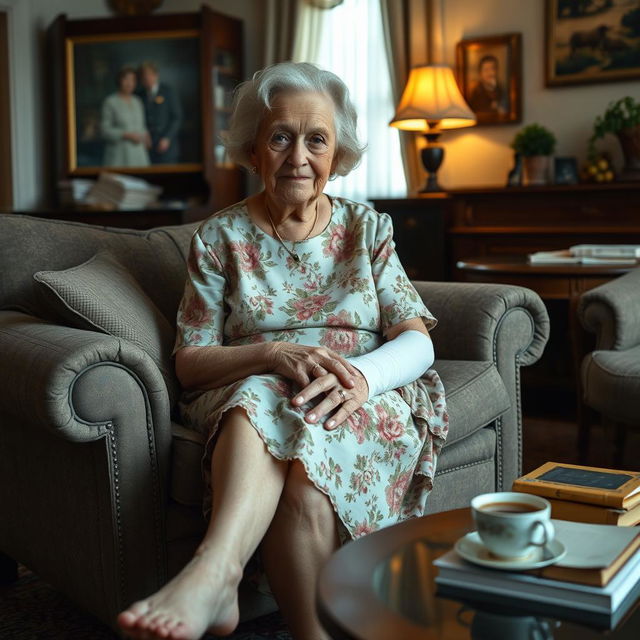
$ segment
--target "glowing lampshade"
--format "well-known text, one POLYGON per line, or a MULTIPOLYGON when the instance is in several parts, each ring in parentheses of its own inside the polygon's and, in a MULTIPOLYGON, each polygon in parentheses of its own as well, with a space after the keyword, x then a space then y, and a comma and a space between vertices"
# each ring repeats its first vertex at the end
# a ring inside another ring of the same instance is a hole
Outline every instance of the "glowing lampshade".
POLYGON ((458 88, 451 69, 444 65, 431 65, 412 68, 410 75, 394 117, 389 125, 405 130, 424 132, 428 130, 430 124, 438 124, 440 129, 450 129, 471 126, 476 123, 476 117, 466 103, 458 88))
POLYGON ((412 68, 411 72, 394 117, 389 124, 399 129, 424 133, 428 145, 421 152, 422 161, 428 173, 428 180, 422 192, 442 191, 437 179, 437 172, 444 157, 444 147, 435 144, 442 130, 473 126, 476 122, 475 116, 460 93, 451 69, 444 65, 431 65, 412 68))

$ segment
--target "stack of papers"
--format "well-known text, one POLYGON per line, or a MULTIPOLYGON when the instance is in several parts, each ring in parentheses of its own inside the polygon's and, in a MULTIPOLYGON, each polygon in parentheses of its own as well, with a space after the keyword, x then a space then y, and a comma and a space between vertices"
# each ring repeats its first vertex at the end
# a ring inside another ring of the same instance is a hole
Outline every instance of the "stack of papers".
POLYGON ((161 187, 155 186, 141 179, 123 175, 105 172, 101 173, 97 181, 87 194, 85 202, 89 204, 100 205, 109 205, 119 209, 127 209, 136 210, 145 208, 157 200, 162 191, 161 187))
POLYGON ((95 183, 95 180, 85 179, 73 179, 69 180, 58 181, 58 193, 61 206, 72 206, 83 203, 88 193, 95 183))

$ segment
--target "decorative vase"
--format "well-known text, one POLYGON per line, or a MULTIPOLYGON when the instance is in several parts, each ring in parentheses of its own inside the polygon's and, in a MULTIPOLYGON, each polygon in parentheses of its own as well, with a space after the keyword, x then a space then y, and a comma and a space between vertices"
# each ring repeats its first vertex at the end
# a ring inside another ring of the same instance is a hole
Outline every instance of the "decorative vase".
POLYGON ((524 158, 524 169, 525 185, 543 185, 548 183, 549 166, 549 156, 539 156, 528 156, 524 158))
POLYGON ((640 180, 640 125, 632 128, 621 130, 617 134, 624 156, 625 164, 619 176, 619 180, 626 181, 636 181, 640 180))

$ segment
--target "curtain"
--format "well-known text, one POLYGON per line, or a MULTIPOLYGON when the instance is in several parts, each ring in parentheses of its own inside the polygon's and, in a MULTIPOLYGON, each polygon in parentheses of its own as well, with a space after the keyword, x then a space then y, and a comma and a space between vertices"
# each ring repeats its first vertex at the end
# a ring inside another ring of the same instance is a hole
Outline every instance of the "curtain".
MULTIPOLYGON (((427 64, 431 61, 429 35, 430 0, 379 0, 382 16, 385 46, 390 73, 394 100, 394 106, 398 104, 412 66, 427 64)), ((419 190, 424 184, 426 174, 422 167, 419 153, 421 141, 415 133, 401 131, 400 134, 402 158, 409 193, 419 190)))
POLYGON ((402 197, 406 195, 406 183, 401 156, 398 130, 388 126, 395 108, 383 40, 382 22, 378 0, 346 0, 331 11, 324 11, 324 34, 317 56, 308 60, 339 75, 349 88, 351 97, 358 114, 358 131, 360 139, 368 144, 360 165, 347 176, 337 178, 327 186, 328 192, 333 195, 346 197, 356 201, 366 201, 378 197, 402 197))
POLYGON ((323 34, 325 29, 327 9, 319 8, 312 5, 307 2, 298 5, 296 27, 291 59, 296 62, 314 61, 317 60, 319 51, 323 41, 323 34))
POLYGON ((263 67, 280 62, 292 60, 293 51, 300 6, 300 0, 267 0, 266 5, 265 46, 263 67))
POLYGON ((325 22, 324 17, 326 10, 303 0, 267 0, 266 9, 266 30, 264 60, 263 66, 285 61, 311 61, 316 59, 322 40, 325 22))

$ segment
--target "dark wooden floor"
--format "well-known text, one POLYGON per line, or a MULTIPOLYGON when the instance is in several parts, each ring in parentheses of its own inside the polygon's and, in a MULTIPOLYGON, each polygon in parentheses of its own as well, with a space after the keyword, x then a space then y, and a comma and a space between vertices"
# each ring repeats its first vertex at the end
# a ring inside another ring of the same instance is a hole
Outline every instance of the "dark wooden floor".
MULTIPOLYGON (((577 443, 576 435, 577 429, 575 421, 561 418, 556 419, 525 416, 523 423, 523 472, 526 473, 548 461, 578 464, 577 443)), ((600 425, 596 424, 591 427, 590 445, 587 465, 609 468, 613 466, 613 435, 600 425)), ((627 434, 623 470, 640 471, 640 431, 627 434)))

